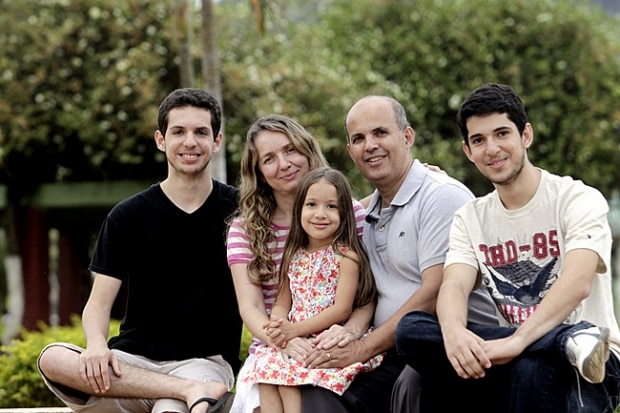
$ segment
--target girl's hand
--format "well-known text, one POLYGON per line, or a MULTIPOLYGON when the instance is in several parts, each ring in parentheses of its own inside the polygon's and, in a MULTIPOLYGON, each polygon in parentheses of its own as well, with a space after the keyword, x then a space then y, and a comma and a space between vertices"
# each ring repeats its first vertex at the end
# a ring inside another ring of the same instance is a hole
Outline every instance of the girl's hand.
POLYGON ((285 318, 272 315, 270 321, 264 324, 263 328, 267 336, 269 337, 271 345, 278 348, 282 348, 286 347, 287 342, 287 338, 284 333, 283 328, 284 323, 291 324, 285 318))
POLYGON ((289 341, 286 347, 279 350, 281 353, 293 359, 301 362, 314 348, 314 347, 310 339, 297 337, 289 341))

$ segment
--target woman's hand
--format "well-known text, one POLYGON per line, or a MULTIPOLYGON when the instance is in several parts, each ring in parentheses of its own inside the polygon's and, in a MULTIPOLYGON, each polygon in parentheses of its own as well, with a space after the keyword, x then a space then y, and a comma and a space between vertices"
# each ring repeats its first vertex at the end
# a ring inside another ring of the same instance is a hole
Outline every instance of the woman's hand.
POLYGON ((359 339, 360 335, 340 325, 333 325, 328 329, 317 335, 313 343, 318 349, 329 349, 335 346, 342 347, 346 346, 350 342, 359 339))

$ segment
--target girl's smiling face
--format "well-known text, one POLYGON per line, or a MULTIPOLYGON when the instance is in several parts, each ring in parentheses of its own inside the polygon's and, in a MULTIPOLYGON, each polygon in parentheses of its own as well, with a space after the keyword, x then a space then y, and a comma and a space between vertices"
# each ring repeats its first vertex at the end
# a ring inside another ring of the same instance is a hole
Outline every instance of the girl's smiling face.
POLYGON ((301 224, 308 237, 309 242, 307 248, 310 251, 318 250, 326 247, 332 244, 334 235, 340 225, 340 215, 338 199, 338 194, 335 186, 324 179, 321 179, 309 187, 301 211, 301 224))

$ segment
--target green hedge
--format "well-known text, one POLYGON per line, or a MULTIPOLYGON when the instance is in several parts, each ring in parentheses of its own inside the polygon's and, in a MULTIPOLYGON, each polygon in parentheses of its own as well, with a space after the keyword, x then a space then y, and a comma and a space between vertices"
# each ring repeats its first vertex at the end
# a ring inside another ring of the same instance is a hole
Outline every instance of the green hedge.
MULTIPOLYGON (((18 339, 14 340, 8 345, 0 346, 0 407, 27 407, 64 406, 45 386, 37 368, 37 359, 42 349, 49 343, 60 341, 74 343, 81 346, 85 346, 85 340, 82 330, 80 317, 76 315, 72 319, 71 325, 64 327, 51 327, 42 323, 39 325, 40 331, 33 332, 29 331, 23 331, 18 339)), ((241 351, 241 358, 245 359, 251 338, 249 331, 244 326, 241 351)), ((112 335, 117 333, 119 325, 119 321, 112 321, 110 331, 112 335)))
MULTIPOLYGON (((62 406, 59 400, 45 386, 38 372, 36 363, 40 352, 47 344, 58 341, 70 342, 82 346, 86 345, 81 327, 80 318, 74 315, 71 326, 61 327, 52 327, 43 323, 39 325, 40 331, 33 332, 29 331, 22 331, 19 338, 14 340, 8 345, 0 346, 0 407, 29 407, 52 406, 62 406)), ((111 322, 111 331, 118 331, 118 322, 111 322)))

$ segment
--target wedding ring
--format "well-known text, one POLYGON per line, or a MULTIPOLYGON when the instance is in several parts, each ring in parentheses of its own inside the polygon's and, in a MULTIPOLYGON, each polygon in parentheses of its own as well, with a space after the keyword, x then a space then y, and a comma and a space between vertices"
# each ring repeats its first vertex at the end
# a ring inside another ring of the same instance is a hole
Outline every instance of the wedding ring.
POLYGON ((331 361, 331 357, 332 358, 330 353, 326 353, 327 356, 329 361, 331 361))

